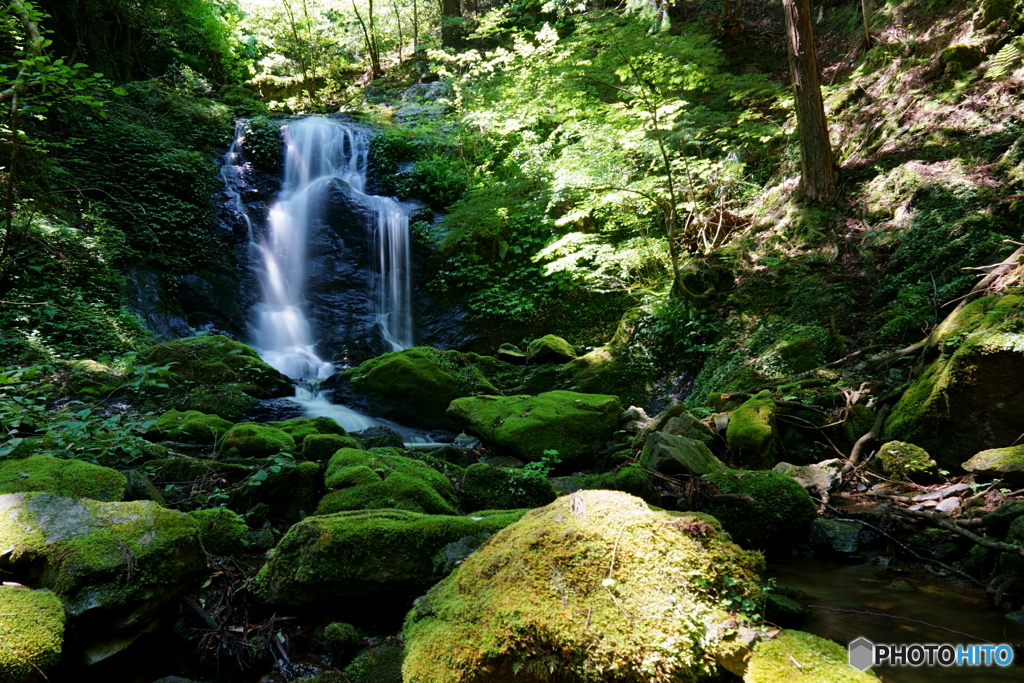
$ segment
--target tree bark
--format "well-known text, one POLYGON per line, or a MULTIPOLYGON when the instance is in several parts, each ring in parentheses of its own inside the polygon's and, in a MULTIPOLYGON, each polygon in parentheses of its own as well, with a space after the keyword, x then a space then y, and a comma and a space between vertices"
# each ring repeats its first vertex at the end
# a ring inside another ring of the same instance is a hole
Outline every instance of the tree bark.
POLYGON ((462 17, 461 0, 441 0, 441 23, 442 43, 444 47, 458 48, 461 43, 461 27, 458 20, 462 17))
POLYGON ((820 76, 814 44, 813 25, 809 0, 782 0, 786 24, 787 42, 794 94, 801 153, 801 170, 800 193, 804 201, 811 203, 824 203, 833 199, 836 193, 838 174, 831 147, 820 88, 820 76))

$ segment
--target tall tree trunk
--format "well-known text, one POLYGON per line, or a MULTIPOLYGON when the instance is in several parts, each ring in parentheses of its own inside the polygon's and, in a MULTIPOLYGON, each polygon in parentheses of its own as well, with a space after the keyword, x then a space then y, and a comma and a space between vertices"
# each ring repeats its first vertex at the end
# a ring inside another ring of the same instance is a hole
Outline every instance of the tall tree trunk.
POLYGON ((402 24, 397 0, 393 0, 393 4, 397 26, 397 30, 398 40, 397 44, 398 56, 398 62, 400 66, 402 62, 403 35, 402 30, 402 24))
POLYGON ((462 16, 461 5, 460 0, 441 0, 441 15, 440 19, 441 23, 442 43, 444 47, 459 47, 461 42, 461 28, 459 20, 462 16))
POLYGON ((870 20, 873 9, 873 0, 862 0, 861 5, 863 21, 864 37, 864 46, 866 50, 872 46, 872 39, 870 33, 870 20))
POLYGON ((379 60, 379 54, 376 48, 376 42, 375 37, 372 32, 372 25, 368 28, 361 15, 356 4, 355 0, 352 0, 352 6, 363 33, 365 42, 367 49, 371 67, 371 76, 375 78, 382 76, 379 60))
POLYGON ((836 193, 838 174, 830 143, 820 86, 820 76, 814 44, 813 27, 809 0, 783 0, 787 34, 787 42, 794 94, 801 153, 801 171, 800 192, 805 202, 812 203, 823 203, 832 200, 836 193))
POLYGON ((412 28, 413 34, 413 53, 414 59, 418 57, 419 48, 418 37, 419 28, 418 13, 418 0, 412 0, 413 4, 413 24, 412 28))

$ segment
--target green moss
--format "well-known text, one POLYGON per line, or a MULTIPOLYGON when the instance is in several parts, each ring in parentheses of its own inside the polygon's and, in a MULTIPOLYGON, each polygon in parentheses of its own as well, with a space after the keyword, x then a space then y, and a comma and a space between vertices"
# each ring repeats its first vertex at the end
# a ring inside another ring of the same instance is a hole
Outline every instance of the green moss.
POLYGON ((118 501, 123 498, 127 484, 126 477, 116 470, 76 460, 66 460, 44 455, 37 455, 23 459, 0 462, 0 494, 28 492, 45 492, 69 498, 88 498, 101 501, 118 501))
POLYGON ((516 469, 497 467, 482 463, 477 463, 466 468, 462 481, 462 488, 467 500, 468 510, 489 509, 510 509, 539 507, 551 503, 557 496, 550 482, 538 472, 516 469))
POLYGON ((305 437, 302 443, 302 457, 307 460, 321 462, 329 460, 341 448, 353 449, 361 449, 359 442, 351 436, 343 436, 335 434, 312 434, 305 437))
POLYGON ((940 63, 949 70, 950 65, 955 65, 957 71, 968 71, 977 67, 984 61, 985 57, 981 47, 977 45, 953 44, 942 50, 939 59, 940 63))
POLYGON ((622 491, 642 499, 648 503, 655 504, 659 502, 659 497, 652 484, 648 475, 640 465, 631 464, 611 472, 585 477, 584 488, 589 489, 600 489, 622 491))
POLYGON ((690 680, 713 673, 714 664, 704 654, 716 641, 706 622, 719 614, 720 605, 760 599, 756 576, 763 563, 759 554, 743 552, 712 527, 690 518, 651 511, 643 501, 619 492, 585 491, 560 498, 551 505, 528 512, 522 520, 497 533, 414 606, 402 631, 408 649, 403 669, 404 680, 420 683, 454 683, 473 681, 482 670, 493 680, 516 680, 514 672, 536 670, 565 683, 583 681, 653 681, 690 680))
POLYGON ((202 444, 214 444, 235 425, 215 415, 208 415, 195 410, 184 411, 170 410, 157 418, 157 428, 171 438, 177 440, 194 442, 202 444))
POLYGON ((458 496, 447 477, 423 462, 402 456, 376 452, 389 449, 374 449, 370 451, 351 449, 339 449, 327 465, 325 479, 327 488, 334 490, 322 499, 317 509, 319 515, 349 510, 394 508, 427 513, 458 515, 458 496))
POLYGON ((1006 479, 1010 481, 1017 481, 1024 480, 1024 446, 1014 446, 1010 447, 986 450, 975 455, 963 464, 964 470, 989 477, 997 477, 1006 479))
POLYGON ((366 361, 346 373, 355 390, 372 398, 382 415, 402 423, 435 427, 439 423, 447 422, 445 411, 450 402, 460 397, 483 393, 499 393, 497 388, 487 380, 477 366, 466 356, 455 351, 444 351, 430 347, 416 347, 386 354, 366 361))
POLYGON ((744 683, 855 683, 867 683, 878 680, 870 671, 860 672, 849 665, 847 649, 835 643, 804 632, 788 630, 781 633, 773 640, 760 642, 756 645, 743 679, 744 683))
POLYGON ((449 415, 463 425, 468 431, 509 451, 517 457, 527 461, 539 461, 545 457, 545 451, 557 451, 564 468, 578 467, 587 463, 588 457, 603 449, 617 427, 621 408, 616 397, 597 394, 583 394, 566 391, 553 391, 535 396, 514 396, 506 397, 488 396, 456 399, 450 406, 449 415))
POLYGON ((1024 516, 1024 501, 1006 501, 1000 505, 997 509, 984 516, 983 519, 985 526, 986 534, 997 538, 1001 538, 1005 537, 1009 529, 1010 524, 1019 517, 1024 516))
POLYGON ((205 549, 209 553, 216 555, 226 555, 241 551, 246 546, 244 541, 248 528, 244 521, 237 513, 225 508, 212 508, 192 511, 189 515, 199 523, 200 538, 205 549))
POLYGON ((327 650, 333 654, 343 656, 346 654, 350 654, 356 650, 362 637, 357 628, 351 624, 343 622, 333 622, 324 629, 324 639, 327 650))
POLYGON ((564 363, 576 358, 576 353, 572 346, 563 338, 550 334, 534 340, 527 347, 527 362, 533 364, 556 363, 564 363))
POLYGON ((295 440, 287 433, 271 426, 255 423, 242 423, 235 426, 224 435, 221 441, 220 452, 237 457, 250 457, 255 458, 266 457, 283 452, 293 453, 297 452, 295 440))
POLYGON ((310 517, 294 525, 281 540, 270 559, 257 576, 256 589, 261 598, 271 604, 292 605, 321 604, 350 597, 427 586, 435 577, 435 556, 447 545, 467 536, 493 533, 520 518, 525 511, 480 512, 471 517, 429 515, 393 509, 344 512, 310 517))
POLYGON ((764 390, 744 403, 738 408, 730 413, 726 437, 729 448, 739 453, 745 465, 752 468, 765 468, 774 465, 771 453, 775 435, 775 403, 771 392, 764 390))
POLYGON ((937 475, 937 465, 925 450, 912 444, 896 441, 890 441, 881 446, 876 456, 884 474, 895 479, 927 480, 937 475))
POLYGON ((0 634, 0 680, 10 683, 34 680, 38 672, 56 665, 60 660, 63 638, 65 615, 60 600, 50 591, 0 585, 0 634))
POLYGON ((250 412, 258 402, 257 398, 251 396, 240 389, 229 386, 220 387, 199 387, 191 390, 185 398, 183 404, 184 410, 193 410, 220 417, 231 422, 238 422, 250 412))
POLYGON ((322 417, 298 418, 285 421, 271 422, 270 425, 292 436, 296 444, 301 445, 309 435, 329 435, 347 436, 347 432, 333 418, 322 417))
POLYGON ((143 358, 144 363, 158 365, 171 364, 172 374, 168 380, 173 391, 192 391, 198 385, 204 388, 217 388, 226 385, 257 398, 266 398, 291 395, 292 389, 291 382, 282 374, 264 362, 255 350, 244 344, 219 335, 210 335, 174 340, 155 345, 143 358))
POLYGON ((806 538, 811 522, 816 518, 816 507, 808 494, 801 485, 788 475, 773 471, 750 471, 733 470, 725 472, 706 475, 704 479, 719 488, 723 493, 747 495, 754 499, 754 506, 739 500, 716 504, 710 513, 720 520, 725 530, 741 545, 763 549, 785 549, 806 538))
POLYGON ((369 648, 358 655, 345 670, 345 674, 351 683, 402 683, 402 664, 404 657, 404 649, 397 645, 382 645, 369 648))

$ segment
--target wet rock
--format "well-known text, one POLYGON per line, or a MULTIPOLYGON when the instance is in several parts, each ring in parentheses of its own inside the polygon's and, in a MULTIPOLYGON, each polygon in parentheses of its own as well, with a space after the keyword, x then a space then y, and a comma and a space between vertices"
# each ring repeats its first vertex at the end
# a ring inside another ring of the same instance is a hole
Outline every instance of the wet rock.
POLYGON ((305 412, 303 407, 290 398, 262 399, 242 415, 248 421, 266 423, 304 417, 305 412))
POLYGON ((857 524, 824 518, 817 518, 812 522, 810 537, 812 544, 822 547, 826 547, 841 553, 856 553, 859 547, 859 536, 861 527, 857 524))
POLYGON ((718 607, 726 589, 732 595, 758 599, 757 574, 761 560, 757 555, 741 551, 704 517, 651 511, 643 501, 619 492, 583 491, 527 513, 522 520, 495 534, 454 572, 414 605, 403 630, 407 650, 403 671, 406 680, 469 682, 487 670, 487 680, 499 683, 523 680, 521 671, 556 669, 563 683, 599 680, 612 670, 625 681, 689 680, 712 672, 714 665, 707 653, 714 650, 721 636, 710 626, 731 616, 718 607), (546 646, 538 649, 535 635, 545 634, 546 646), (616 560, 610 569, 608 559, 614 550, 616 560), (725 576, 729 576, 731 588, 725 589, 725 576))
POLYGON ((0 495, 5 494, 29 492, 45 492, 60 496, 74 498, 88 498, 101 501, 118 501, 123 499, 127 484, 125 476, 115 470, 81 461, 61 459, 45 455, 37 455, 22 459, 0 462, 0 495))
POLYGON ((702 475, 727 470, 727 466, 714 456, 704 442, 661 432, 653 432, 647 437, 639 462, 641 466, 649 470, 671 475, 676 474, 691 474, 702 475))

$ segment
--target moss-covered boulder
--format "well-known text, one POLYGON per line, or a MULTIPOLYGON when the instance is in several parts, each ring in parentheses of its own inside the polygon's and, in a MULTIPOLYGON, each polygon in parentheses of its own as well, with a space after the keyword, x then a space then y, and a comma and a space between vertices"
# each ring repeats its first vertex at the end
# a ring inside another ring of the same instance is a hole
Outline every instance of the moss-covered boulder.
POLYGON ((952 70, 958 73, 969 71, 980 65, 986 59, 981 45, 958 44, 950 45, 942 50, 939 57, 939 63, 948 71, 952 70))
POLYGON ((566 340, 558 336, 549 334, 535 340, 528 345, 527 352, 527 363, 534 364, 556 363, 560 364, 568 362, 577 357, 574 349, 566 340))
POLYGON ((143 363, 155 365, 171 365, 171 374, 168 379, 172 393, 187 393, 195 389, 228 388, 234 389, 256 398, 267 398, 291 396, 294 392, 290 379, 263 361, 255 350, 248 346, 220 335, 209 335, 173 340, 153 346, 143 358, 143 363))
POLYGON ((293 526, 281 540, 268 562, 259 572, 256 581, 258 595, 269 604, 295 606, 329 603, 356 596, 371 595, 400 590, 417 590, 429 585, 435 578, 435 559, 445 546, 465 537, 493 533, 519 519, 524 511, 507 511, 477 514, 471 517, 429 515, 394 509, 356 511, 309 517, 293 526))
POLYGON ((220 453, 232 457, 262 458, 284 452, 296 453, 298 449, 292 436, 285 432, 272 426, 256 423, 242 423, 235 426, 226 433, 221 440, 220 453))
POLYGON ((702 475, 729 469, 710 450, 704 442, 695 439, 659 432, 654 432, 649 434, 645 440, 639 463, 645 469, 671 475, 682 474, 691 474, 702 475))
POLYGON ((585 477, 582 488, 621 491, 640 498, 651 505, 659 503, 659 497, 651 482, 651 479, 641 466, 636 464, 630 464, 612 471, 585 477))
POLYGON ((462 489, 466 498, 468 510, 480 510, 534 508, 549 504, 556 499, 557 495, 550 482, 538 472, 520 469, 497 467, 482 463, 476 463, 465 469, 462 480, 462 489))
POLYGON ((1024 296, 1007 295, 983 297, 972 302, 946 320, 933 331, 923 357, 926 364, 917 379, 905 392, 886 421, 882 436, 885 441, 896 440, 915 444, 926 450, 942 469, 959 472, 963 462, 980 451, 1004 447, 1015 442, 1024 429, 1024 333, 1019 330, 1019 313, 1024 305, 1024 296))
POLYGON ((597 394, 584 394, 567 391, 553 391, 534 396, 483 396, 457 399, 451 403, 447 413, 468 431, 505 449, 517 457, 528 462, 540 461, 554 451, 565 469, 570 469, 586 465, 589 458, 604 448, 617 426, 621 409, 617 397, 597 394))
POLYGON ((708 622, 720 621, 720 605, 734 599, 760 599, 757 576, 762 562, 760 555, 741 551, 714 527, 698 518, 651 511, 642 500, 616 491, 585 491, 560 498, 551 505, 528 512, 522 520, 497 533, 412 608, 403 630, 406 646, 403 680, 419 683, 453 683, 476 681, 485 670, 488 682, 543 680, 549 675, 562 682, 691 680, 713 673, 715 664, 706 654, 717 642, 708 622), (544 671, 543 676, 522 676, 529 671, 544 671))
POLYGON ((978 453, 963 463, 963 469, 982 477, 991 479, 998 478, 1016 484, 1024 483, 1024 445, 986 450, 978 453))
POLYGON ((0 568, 15 581, 51 590, 59 596, 69 617, 74 618, 76 629, 87 633, 91 624, 115 625, 123 622, 127 630, 148 626, 158 609, 190 586, 207 564, 200 545, 198 523, 186 514, 167 509, 148 501, 109 503, 60 497, 47 493, 0 495, 0 537, 0 568))
POLYGON ((322 515, 351 510, 393 508, 433 514, 458 515, 458 494, 446 476, 424 462, 403 456, 348 448, 342 448, 333 455, 325 470, 325 483, 330 492, 320 502, 315 514, 322 515))
POLYGON ((779 634, 775 639, 756 644, 743 679, 745 683, 877 683, 879 679, 869 671, 861 672, 849 665, 849 654, 847 648, 825 639, 800 631, 787 630, 779 634))
POLYGON ((765 550, 782 550, 806 539, 812 522, 816 517, 816 507, 805 489, 791 477, 779 472, 730 470, 705 476, 704 479, 714 485, 723 493, 749 497, 754 502, 741 498, 715 504, 711 512, 721 523, 734 540, 744 546, 765 550))
POLYGON ((358 654, 355 658, 345 669, 345 675, 350 683, 402 683, 402 665, 404 658, 404 650, 401 646, 392 644, 385 644, 371 647, 358 654))
POLYGON ((331 622, 324 630, 323 640, 327 651, 339 658, 351 657, 359 648, 363 636, 357 628, 348 622, 331 622))
POLYGON ((775 464, 771 454, 775 436, 776 406, 771 392, 763 391, 745 402, 730 413, 726 437, 730 450, 737 452, 745 466, 754 469, 771 467, 775 464))
MULTIPOLYGON (((1000 552, 998 558, 998 572, 1006 576, 1024 580, 1024 558, 1019 554, 1007 552, 1000 552)), ((1005 542, 1014 545, 1024 548, 1024 517, 1018 517, 1010 523, 1006 535, 1005 542)), ((1020 589, 1014 592, 1019 595, 1020 589)))
POLYGON ((353 437, 347 435, 343 436, 336 434, 312 434, 305 437, 302 443, 301 454, 304 460, 319 462, 326 462, 340 449, 344 448, 353 449, 361 449, 360 443, 353 437))
POLYGON ((208 553, 216 555, 226 555, 242 551, 245 547, 245 539, 248 529, 243 519, 235 512, 226 508, 211 508, 192 511, 189 515, 198 522, 200 538, 204 548, 208 553))
POLYGON ((27 458, 0 462, 0 495, 4 494, 28 492, 45 492, 64 497, 77 498, 89 498, 95 500, 109 502, 122 500, 126 491, 127 481, 125 476, 116 470, 77 460, 67 460, 45 455, 36 455, 27 458))
POLYGON ((290 435, 297 445, 302 445, 307 437, 314 435, 329 435, 347 436, 347 431, 333 419, 328 417, 320 416, 319 417, 297 418, 284 421, 272 422, 268 424, 290 435))
POLYGON ((986 534, 997 538, 1001 538, 1005 537, 1009 529, 1010 524, 1019 517, 1024 516, 1024 501, 1006 501, 995 510, 985 515, 983 518, 986 534))
POLYGON ((445 411, 450 402, 460 397, 486 393, 500 393, 469 357, 456 351, 444 351, 431 347, 416 347, 386 354, 366 361, 345 373, 355 391, 368 397, 374 413, 406 425, 433 428, 451 426, 445 411))
POLYGON ((193 410, 210 415, 215 415, 232 423, 240 421, 257 405, 258 399, 233 385, 226 385, 217 387, 198 387, 191 390, 180 403, 182 408, 187 411, 193 410))
POLYGON ((15 683, 36 679, 37 673, 56 665, 60 660, 63 642, 65 615, 60 600, 50 591, 0 585, 0 649, 0 681, 15 683))
POLYGON ((919 483, 928 483, 937 476, 937 465, 925 450, 913 444, 896 441, 890 441, 881 446, 876 455, 877 461, 883 473, 891 478, 900 480, 906 478, 919 483))
POLYGON ((219 416, 205 414, 196 410, 179 411, 171 409, 156 419, 156 426, 167 438, 177 441, 192 442, 203 444, 214 444, 235 425, 219 416))

